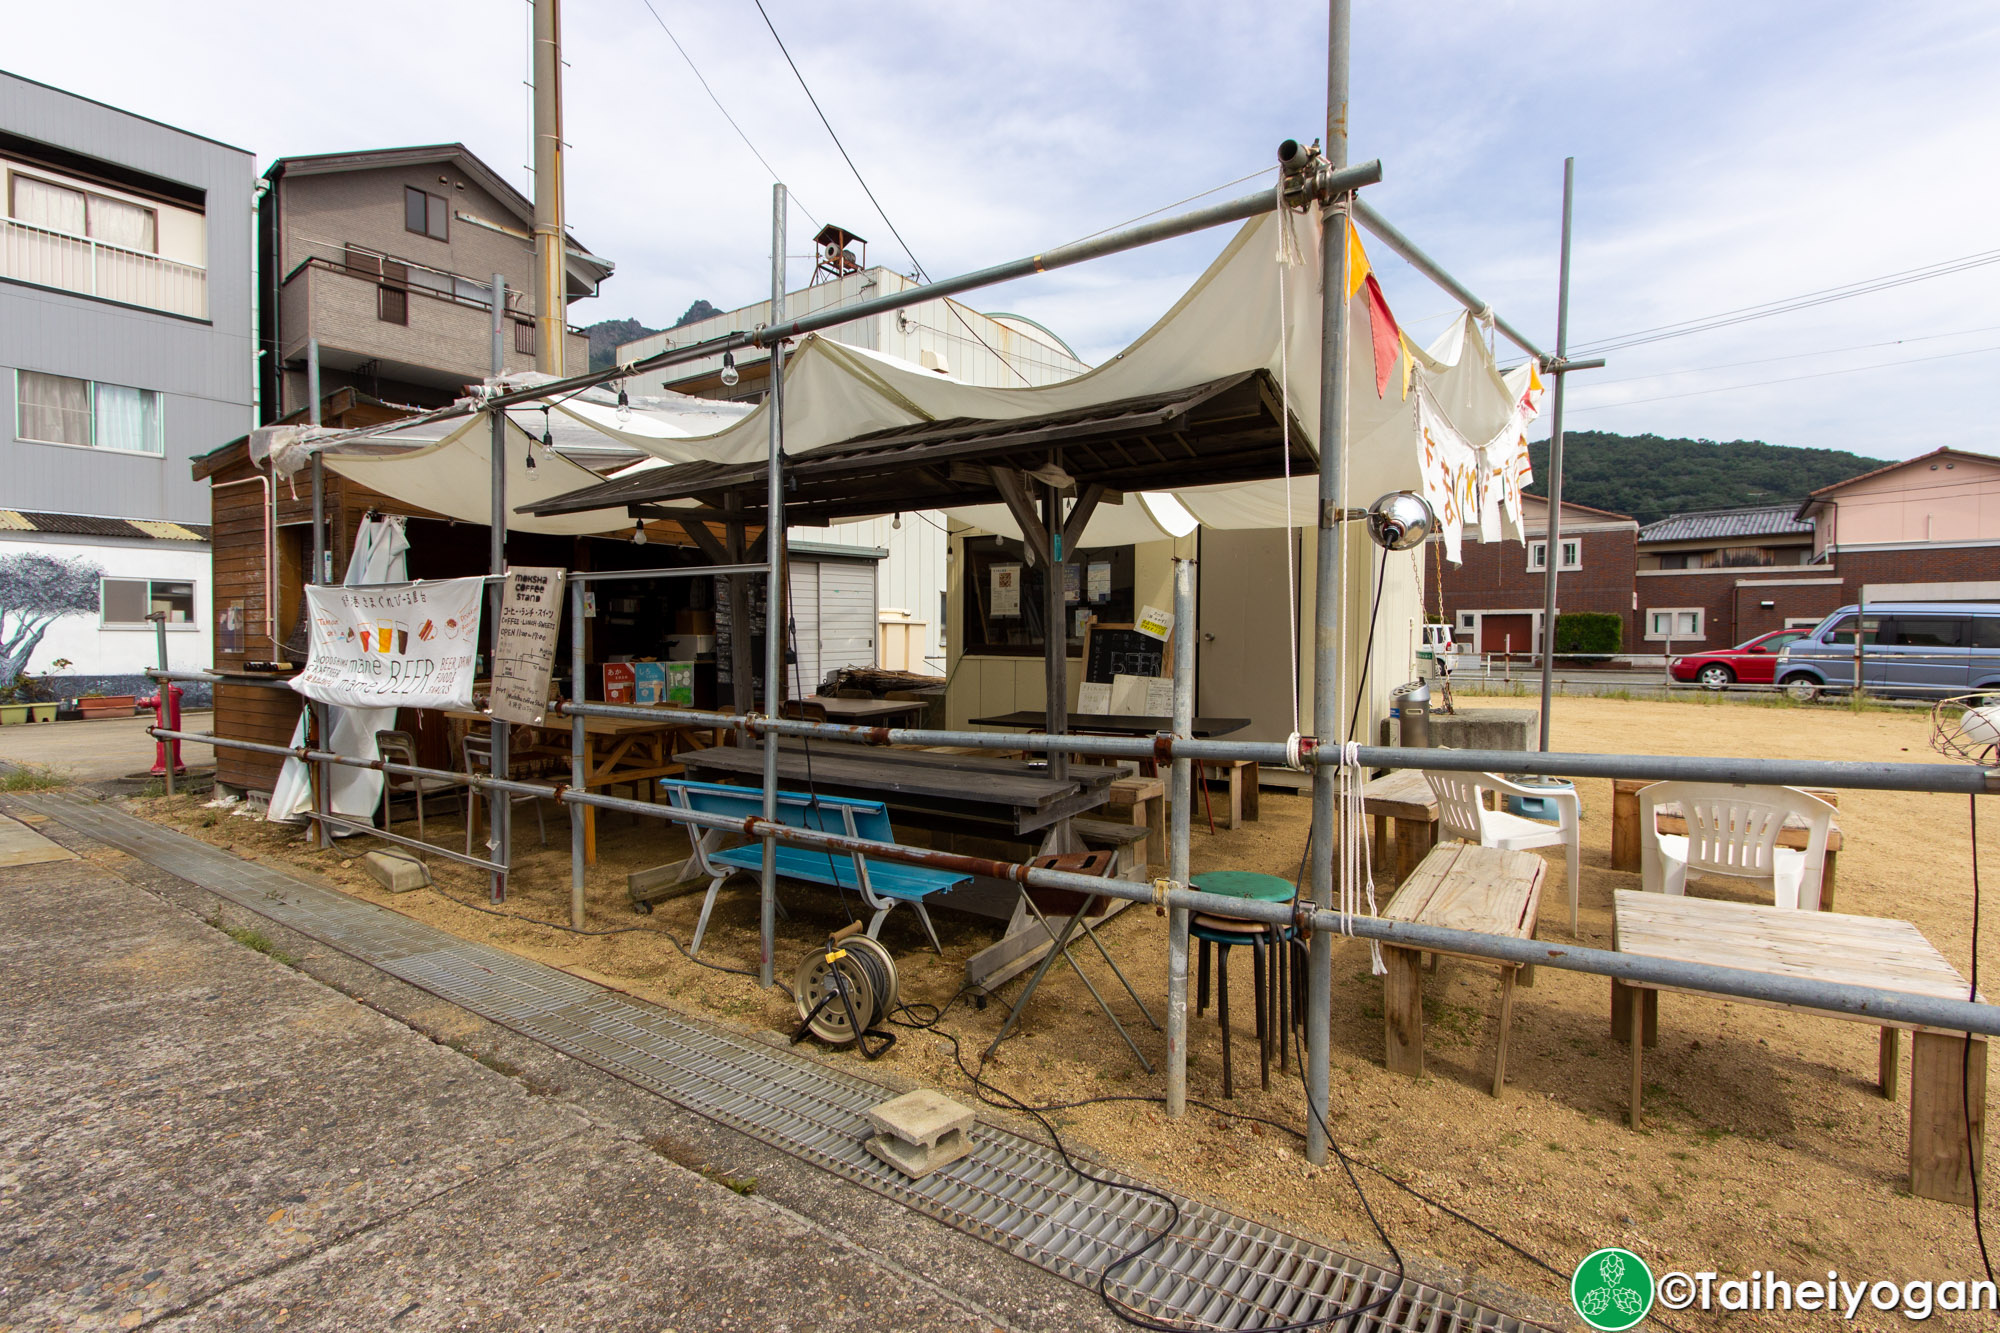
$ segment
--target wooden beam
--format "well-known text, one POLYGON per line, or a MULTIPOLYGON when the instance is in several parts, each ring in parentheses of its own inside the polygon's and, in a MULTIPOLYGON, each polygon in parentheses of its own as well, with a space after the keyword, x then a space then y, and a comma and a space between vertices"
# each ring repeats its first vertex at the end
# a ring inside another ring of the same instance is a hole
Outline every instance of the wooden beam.
POLYGON ((1021 472, 1011 468, 992 466, 987 469, 993 486, 998 490, 1012 515, 1021 529, 1030 564, 1042 564, 1050 545, 1048 532, 1037 515, 1027 488, 1027 480, 1021 472))
POLYGON ((1081 543, 1082 536, 1090 518, 1107 492, 1103 485, 1087 484, 1082 487, 1076 502, 1063 526, 1061 558, 1058 564, 1066 563, 1074 558, 1074 552, 1081 543))
POLYGON ((727 547, 716 536, 705 523, 687 519, 677 519, 676 523, 681 529, 712 563, 719 565, 732 563, 727 547))

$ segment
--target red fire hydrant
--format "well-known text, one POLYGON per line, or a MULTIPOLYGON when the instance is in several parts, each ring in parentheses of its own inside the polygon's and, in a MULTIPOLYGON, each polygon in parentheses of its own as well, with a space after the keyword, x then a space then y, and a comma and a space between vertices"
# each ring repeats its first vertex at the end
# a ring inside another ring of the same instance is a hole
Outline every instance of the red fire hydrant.
MULTIPOLYGON (((154 697, 140 700, 141 706, 151 706, 156 711, 156 724, 163 729, 177 731, 181 729, 181 712, 180 703, 183 693, 180 686, 168 683, 154 697)), ((174 773, 178 775, 186 771, 180 755, 178 741, 156 740, 156 760, 150 771, 151 776, 165 776, 170 755, 174 773)))

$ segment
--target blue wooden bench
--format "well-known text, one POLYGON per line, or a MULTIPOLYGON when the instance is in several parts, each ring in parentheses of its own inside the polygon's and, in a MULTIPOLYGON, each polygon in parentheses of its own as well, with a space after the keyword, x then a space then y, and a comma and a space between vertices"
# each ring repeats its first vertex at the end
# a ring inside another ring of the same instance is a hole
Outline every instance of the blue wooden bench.
MULTIPOLYGON (((784 878, 856 891, 874 912, 865 933, 876 939, 884 918, 898 902, 912 904, 939 956, 942 949, 923 900, 931 894, 943 892, 969 881, 971 877, 929 868, 866 858, 863 854, 822 851, 778 842, 775 847, 776 871, 784 878)), ((883 802, 781 791, 777 795, 778 819, 789 826, 890 843, 896 840, 883 802)), ((729 832, 688 825, 695 864, 710 880, 689 952, 697 954, 722 883, 739 871, 761 874, 764 847, 760 839, 724 847, 729 832)), ((763 813, 763 795, 761 789, 669 779, 658 784, 670 807, 738 819, 763 813)))

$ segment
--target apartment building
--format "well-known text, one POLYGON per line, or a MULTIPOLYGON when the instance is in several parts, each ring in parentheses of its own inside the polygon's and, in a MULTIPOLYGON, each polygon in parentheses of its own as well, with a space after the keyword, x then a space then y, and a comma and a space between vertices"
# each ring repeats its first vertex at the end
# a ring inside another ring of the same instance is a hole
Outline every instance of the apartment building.
POLYGON ((250 256, 254 165, 249 152, 39 83, 0 71, 0 418, 0 674, 48 676, 57 695, 137 692, 157 652, 152 613, 165 617, 172 665, 200 667, 211 661, 214 609, 209 592, 205 489, 189 475, 188 460, 241 433, 253 422, 250 256), (38 634, 20 627, 47 616, 38 634))
MULTIPOLYGON (((386 402, 420 408, 446 404, 491 373, 492 277, 506 278, 505 367, 511 372, 536 368, 531 202, 460 143, 280 158, 266 170, 258 221, 265 420, 299 414, 307 405, 310 355, 316 344, 322 398, 346 388, 386 402)), ((570 239, 566 259, 566 302, 593 296, 615 267, 570 239)), ((565 368, 576 373, 588 368, 587 338, 574 328, 565 337, 565 368)))

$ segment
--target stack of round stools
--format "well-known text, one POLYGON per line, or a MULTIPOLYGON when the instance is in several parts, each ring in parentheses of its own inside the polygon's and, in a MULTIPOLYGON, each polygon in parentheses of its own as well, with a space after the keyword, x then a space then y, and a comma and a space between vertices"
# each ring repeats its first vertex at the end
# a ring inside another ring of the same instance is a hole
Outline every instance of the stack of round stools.
MULTIPOLYGON (((1286 1068, 1287 1034, 1301 1015, 1302 971, 1290 957, 1296 931, 1286 925, 1195 912, 1190 923, 1190 936, 1200 944, 1197 960, 1197 1017, 1208 1007, 1211 947, 1216 953, 1218 1019, 1221 1033, 1223 1066, 1223 1097, 1233 1098, 1228 963, 1231 946, 1248 945, 1252 950, 1256 1034, 1260 1048, 1260 1086, 1268 1091, 1271 1049, 1277 1047, 1280 1069, 1286 1068)), ((1191 876, 1190 887, 1198 891, 1262 902, 1292 902, 1298 891, 1293 882, 1283 877, 1246 871, 1216 871, 1191 876)))

